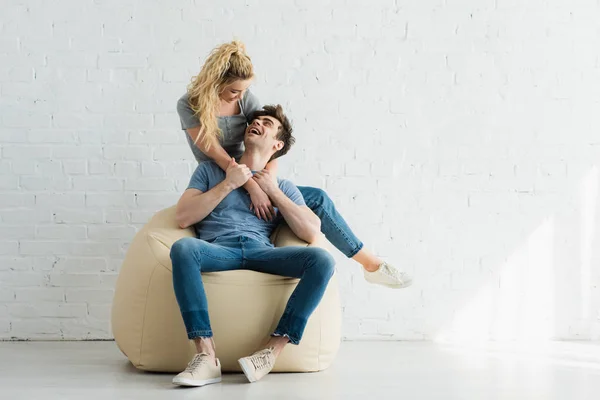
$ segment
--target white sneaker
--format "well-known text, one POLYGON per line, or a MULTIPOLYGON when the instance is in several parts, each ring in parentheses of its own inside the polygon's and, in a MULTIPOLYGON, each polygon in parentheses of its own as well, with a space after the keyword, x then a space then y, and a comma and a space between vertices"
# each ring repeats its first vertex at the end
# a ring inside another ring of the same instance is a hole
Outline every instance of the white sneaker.
POLYGON ((273 369, 275 362, 274 348, 269 348, 258 351, 250 356, 239 359, 238 362, 249 382, 253 382, 257 381, 269 373, 273 369))
POLYGON ((365 280, 371 283, 381 285, 392 288, 404 288, 410 286, 412 283, 412 278, 405 272, 400 271, 395 267, 385 262, 383 262, 376 271, 370 272, 363 268, 365 280))
POLYGON ((221 382, 221 366, 219 360, 215 358, 216 364, 208 354, 202 353, 200 354, 196 354, 190 362, 185 370, 172 379, 173 384, 184 386, 201 386, 221 382))

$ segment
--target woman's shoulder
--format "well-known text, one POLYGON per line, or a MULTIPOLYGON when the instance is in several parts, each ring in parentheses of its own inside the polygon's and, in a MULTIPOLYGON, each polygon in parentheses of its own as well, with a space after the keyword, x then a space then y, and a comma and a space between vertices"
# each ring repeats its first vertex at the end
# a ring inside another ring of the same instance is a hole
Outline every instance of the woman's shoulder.
POLYGON ((259 101, 257 96, 249 90, 247 90, 244 95, 242 99, 242 107, 244 114, 247 118, 251 118, 253 113, 258 110, 263 109, 259 101))
POLYGON ((248 88, 245 92, 243 97, 244 101, 248 101, 250 99, 257 99, 257 98, 253 91, 249 89, 248 88))
POLYGON ((177 103, 177 107, 178 111, 181 109, 191 109, 191 107, 189 103, 189 95, 187 92, 181 96, 178 100, 177 103))
POLYGON ((188 129, 201 125, 198 117, 192 108, 189 103, 189 97, 187 93, 186 93, 178 99, 176 110, 180 118, 182 129, 188 129))

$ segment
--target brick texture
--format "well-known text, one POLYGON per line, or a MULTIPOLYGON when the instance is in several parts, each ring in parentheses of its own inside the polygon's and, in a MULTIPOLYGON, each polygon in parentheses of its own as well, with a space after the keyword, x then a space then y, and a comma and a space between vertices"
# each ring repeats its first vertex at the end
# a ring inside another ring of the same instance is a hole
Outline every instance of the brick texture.
POLYGON ((255 65, 256 77, 252 90, 265 103, 282 103, 294 121, 297 144, 281 163, 280 175, 300 184, 323 187, 367 246, 384 258, 414 274, 415 286, 398 292, 366 285, 357 264, 336 253, 343 305, 345 339, 415 340, 600 339, 600 173, 597 168, 600 154, 600 59, 599 2, 586 0, 431 0, 418 2, 405 0, 260 1, 256 0, 90 1, 4 0, 0 15, 0 335, 0 339, 110 339, 109 314, 116 271, 135 232, 155 211, 174 204, 195 165, 174 111, 177 100, 213 45, 238 37, 245 42, 255 65))

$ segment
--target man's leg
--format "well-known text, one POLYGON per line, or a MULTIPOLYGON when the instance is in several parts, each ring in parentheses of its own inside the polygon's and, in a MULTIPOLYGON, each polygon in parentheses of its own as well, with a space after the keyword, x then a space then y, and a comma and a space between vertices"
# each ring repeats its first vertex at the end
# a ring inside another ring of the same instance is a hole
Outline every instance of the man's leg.
POLYGON ((335 270, 335 262, 332 256, 324 249, 315 247, 292 247, 274 248, 260 244, 253 246, 249 243, 244 249, 243 256, 246 268, 256 271, 301 279, 290 297, 283 314, 265 349, 259 351, 251 356, 240 359, 240 363, 248 379, 252 382, 261 378, 271 370, 276 358, 287 343, 299 344, 308 319, 319 303, 335 270))
POLYGON ((233 242, 229 244, 233 246, 215 245, 196 238, 187 237, 179 240, 173 244, 170 254, 173 266, 172 272, 174 289, 189 339, 195 342, 197 353, 186 370, 180 374, 174 379, 174 383, 195 386, 220 381, 220 367, 217 362, 208 312, 208 305, 201 275, 202 272, 212 272, 237 269, 241 268, 241 251, 233 242), (213 366, 202 369, 204 364, 207 360, 213 366))
POLYGON ((411 283, 411 278, 405 273, 400 271, 391 265, 386 263, 368 250, 350 228, 342 216, 337 210, 333 202, 324 190, 318 188, 298 186, 307 206, 321 219, 321 231, 332 244, 346 256, 355 260, 363 266, 365 273, 365 277, 369 282, 382 284, 386 286, 398 288, 409 286, 411 283))

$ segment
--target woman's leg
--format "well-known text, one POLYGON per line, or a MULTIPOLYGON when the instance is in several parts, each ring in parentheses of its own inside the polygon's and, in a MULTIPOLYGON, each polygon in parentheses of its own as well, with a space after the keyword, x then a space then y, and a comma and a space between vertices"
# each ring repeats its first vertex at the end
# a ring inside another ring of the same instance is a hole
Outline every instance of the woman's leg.
POLYGON ((298 186, 298 188, 303 196, 307 206, 321 219, 321 231, 334 246, 349 258, 353 259, 361 264, 366 271, 376 271, 383 262, 383 261, 365 249, 363 244, 353 232, 343 218, 338 212, 333 202, 324 190, 318 188, 298 186))

